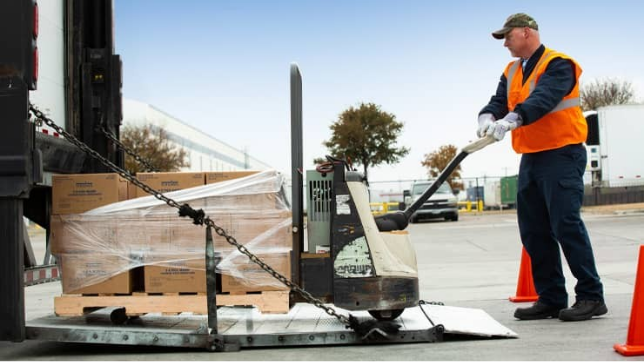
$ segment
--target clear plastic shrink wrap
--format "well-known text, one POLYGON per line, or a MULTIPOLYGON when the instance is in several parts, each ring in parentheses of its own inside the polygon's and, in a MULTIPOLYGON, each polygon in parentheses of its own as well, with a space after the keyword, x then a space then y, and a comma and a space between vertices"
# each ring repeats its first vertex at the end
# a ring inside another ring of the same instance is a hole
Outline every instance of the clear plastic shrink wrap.
MULTIPOLYGON (((137 287, 132 277, 132 270, 143 266, 145 292, 205 292, 205 226, 194 225, 192 219, 178 216, 178 210, 151 196, 147 196, 106 205, 80 214, 56 215, 52 216, 52 253, 58 257, 63 270, 63 293, 96 293, 107 292, 126 293, 137 287), (108 283, 117 283, 125 287, 111 291, 108 283)), ((290 206, 285 196, 283 175, 275 171, 269 170, 241 178, 167 193, 166 196, 181 204, 188 203, 193 209, 202 209, 214 222, 265 262, 290 279, 290 254, 292 250, 292 224, 290 206)), ((272 290, 284 290, 284 286, 241 253, 220 236, 213 232, 218 274, 222 274, 221 289, 272 290)))

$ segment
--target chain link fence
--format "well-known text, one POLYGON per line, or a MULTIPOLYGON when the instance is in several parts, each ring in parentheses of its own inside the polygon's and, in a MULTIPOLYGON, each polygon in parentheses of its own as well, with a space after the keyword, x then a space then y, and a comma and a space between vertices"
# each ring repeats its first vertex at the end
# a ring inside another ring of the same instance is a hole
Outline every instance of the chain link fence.
MULTIPOLYGON (((492 210, 516 208, 517 175, 510 176, 494 176, 466 177, 458 180, 463 186, 463 190, 454 190, 462 209, 469 207, 480 210, 492 210)), ((585 185, 584 196, 584 206, 591 206, 636 203, 644 203, 644 179, 616 182, 612 182, 610 186, 605 185, 598 187, 594 187, 589 184, 585 185)), ((421 180, 393 180, 391 181, 370 181, 370 200, 373 203, 383 204, 404 203, 405 190, 409 190, 414 181, 421 180)))

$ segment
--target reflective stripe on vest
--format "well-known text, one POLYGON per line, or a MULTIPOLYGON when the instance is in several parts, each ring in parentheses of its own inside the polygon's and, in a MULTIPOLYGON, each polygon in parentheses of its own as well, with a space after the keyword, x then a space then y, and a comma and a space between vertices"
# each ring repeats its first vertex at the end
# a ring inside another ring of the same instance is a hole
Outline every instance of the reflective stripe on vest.
MULTIPOLYGON (((580 105, 580 101, 579 97, 563 100, 548 113, 553 113, 561 110, 580 105)), ((521 60, 517 60, 511 67, 508 72, 506 87, 506 93, 509 100, 511 87, 510 86, 513 79, 520 65, 521 60)), ((546 51, 543 55, 539 61, 532 70, 536 71, 539 67, 548 57, 553 51, 546 51)), ((529 87, 529 93, 530 95, 536 86, 536 81, 533 77, 530 82, 529 87)))
POLYGON ((508 72, 508 75, 506 79, 506 99, 510 99, 511 83, 517 70, 518 69, 520 64, 520 60, 517 60, 511 67, 508 72))

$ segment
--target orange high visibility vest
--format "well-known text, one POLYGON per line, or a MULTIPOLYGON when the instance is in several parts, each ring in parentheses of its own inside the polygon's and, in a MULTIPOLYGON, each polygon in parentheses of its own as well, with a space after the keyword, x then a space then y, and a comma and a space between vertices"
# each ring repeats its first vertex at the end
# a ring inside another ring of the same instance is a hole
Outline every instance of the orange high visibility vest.
POLYGON ((582 71, 576 61, 564 54, 546 48, 543 54, 537 63, 533 71, 524 84, 522 84, 523 75, 520 60, 509 63, 504 72, 507 80, 507 105, 509 111, 513 111, 517 104, 521 103, 527 99, 536 86, 540 78, 544 73, 550 61, 557 57, 570 60, 574 64, 575 70, 575 84, 573 90, 550 112, 538 120, 528 125, 520 127, 512 131, 512 146, 516 153, 530 153, 560 148, 567 145, 585 142, 587 137, 587 124, 580 107, 579 90, 579 77, 582 71))

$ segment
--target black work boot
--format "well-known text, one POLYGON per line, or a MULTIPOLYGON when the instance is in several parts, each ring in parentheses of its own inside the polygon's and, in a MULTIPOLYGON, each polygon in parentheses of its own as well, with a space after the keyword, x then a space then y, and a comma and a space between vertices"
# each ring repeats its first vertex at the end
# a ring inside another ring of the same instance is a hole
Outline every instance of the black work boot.
POLYGON ((563 309, 559 314, 559 319, 563 321, 578 321, 589 320, 594 316, 598 316, 606 314, 608 310, 604 302, 603 301, 585 300, 578 300, 571 308, 563 309))
POLYGON ((560 312, 564 308, 560 307, 557 307, 546 304, 540 301, 536 301, 531 307, 523 308, 517 308, 514 314, 514 317, 521 320, 536 320, 541 319, 554 318, 558 317, 560 312))

